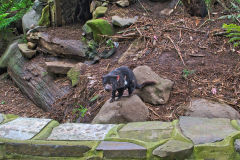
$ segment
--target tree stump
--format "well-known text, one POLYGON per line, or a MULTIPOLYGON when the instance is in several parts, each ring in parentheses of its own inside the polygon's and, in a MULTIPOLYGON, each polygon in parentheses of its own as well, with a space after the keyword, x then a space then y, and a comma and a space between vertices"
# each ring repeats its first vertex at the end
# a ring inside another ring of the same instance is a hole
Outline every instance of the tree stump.
POLYGON ((195 16, 202 17, 202 18, 206 16, 208 12, 207 11, 207 7, 204 0, 182 0, 183 3, 185 7, 187 12, 192 16, 195 16))

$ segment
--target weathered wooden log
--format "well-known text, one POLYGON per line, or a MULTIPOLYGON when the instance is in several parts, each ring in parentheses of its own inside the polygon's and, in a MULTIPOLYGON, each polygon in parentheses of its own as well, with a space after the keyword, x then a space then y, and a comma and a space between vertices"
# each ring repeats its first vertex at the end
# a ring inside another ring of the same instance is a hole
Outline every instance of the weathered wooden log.
POLYGON ((12 56, 8 64, 8 72, 10 76, 16 84, 21 90, 23 92, 39 107, 46 111, 50 111, 52 107, 53 103, 55 103, 57 99, 62 97, 69 92, 67 91, 69 90, 59 88, 57 84, 54 81, 51 76, 49 76, 44 66, 44 62, 42 62, 41 57, 41 56, 36 57, 30 61, 24 58, 18 49, 17 50, 14 56, 12 56))

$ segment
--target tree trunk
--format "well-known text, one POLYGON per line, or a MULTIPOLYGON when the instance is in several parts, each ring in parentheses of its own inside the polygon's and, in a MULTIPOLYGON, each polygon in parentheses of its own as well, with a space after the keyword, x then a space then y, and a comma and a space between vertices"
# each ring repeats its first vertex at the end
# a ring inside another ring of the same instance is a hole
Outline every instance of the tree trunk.
POLYGON ((67 95, 68 91, 64 89, 60 89, 57 85, 49 75, 44 67, 45 63, 41 61, 41 57, 39 56, 30 61, 24 58, 20 52, 21 51, 17 50, 15 55, 11 58, 8 64, 8 72, 10 76, 17 85, 21 90, 23 92, 39 107, 46 111, 50 111, 52 107, 52 104, 56 102, 57 99, 63 97, 66 93, 67 95))
POLYGON ((204 0, 182 0, 183 3, 185 7, 187 12, 192 16, 195 16, 202 17, 202 18, 206 16, 208 12, 207 11, 207 7, 204 0))

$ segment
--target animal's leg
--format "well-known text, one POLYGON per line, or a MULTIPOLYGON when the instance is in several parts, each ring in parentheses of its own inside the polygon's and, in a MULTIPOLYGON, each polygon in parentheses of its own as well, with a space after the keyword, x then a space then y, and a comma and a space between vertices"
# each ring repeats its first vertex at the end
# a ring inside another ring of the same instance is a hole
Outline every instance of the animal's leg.
POLYGON ((124 92, 124 88, 120 88, 119 90, 118 88, 118 99, 116 100, 118 100, 122 97, 124 92))
POLYGON ((129 96, 128 94, 129 98, 133 92, 134 88, 130 86, 129 85, 128 90, 129 96))
POLYGON ((112 93, 112 100, 111 98, 110 103, 114 102, 115 100, 116 94, 116 90, 113 90, 112 93))

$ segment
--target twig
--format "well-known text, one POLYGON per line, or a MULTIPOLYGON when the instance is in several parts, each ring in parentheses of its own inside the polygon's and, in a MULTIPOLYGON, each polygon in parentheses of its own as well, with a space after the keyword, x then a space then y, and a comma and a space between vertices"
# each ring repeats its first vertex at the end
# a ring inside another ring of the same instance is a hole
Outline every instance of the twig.
POLYGON ((169 35, 165 35, 171 42, 174 46, 174 47, 178 54, 184 66, 186 66, 184 61, 182 57, 182 55, 179 48, 174 42, 169 35))
POLYGON ((158 118, 162 118, 161 117, 157 112, 152 109, 153 108, 148 107, 148 109, 152 111, 158 118))
POLYGON ((147 14, 148 16, 149 14, 147 10, 140 1, 141 0, 138 0, 138 1, 143 9, 144 9, 147 14))
POLYGON ((136 27, 136 29, 142 38, 142 36, 143 36, 140 30, 136 27))
POLYGON ((205 22, 211 21, 215 21, 212 19, 208 19, 202 23, 197 29, 199 29, 207 23, 205 22))
POLYGON ((208 33, 206 31, 202 31, 193 29, 191 28, 181 26, 177 26, 175 27, 187 30, 190 30, 195 32, 204 33, 208 33))
POLYGON ((175 6, 174 9, 175 11, 177 7, 180 1, 181 0, 178 0, 178 1, 175 6))

